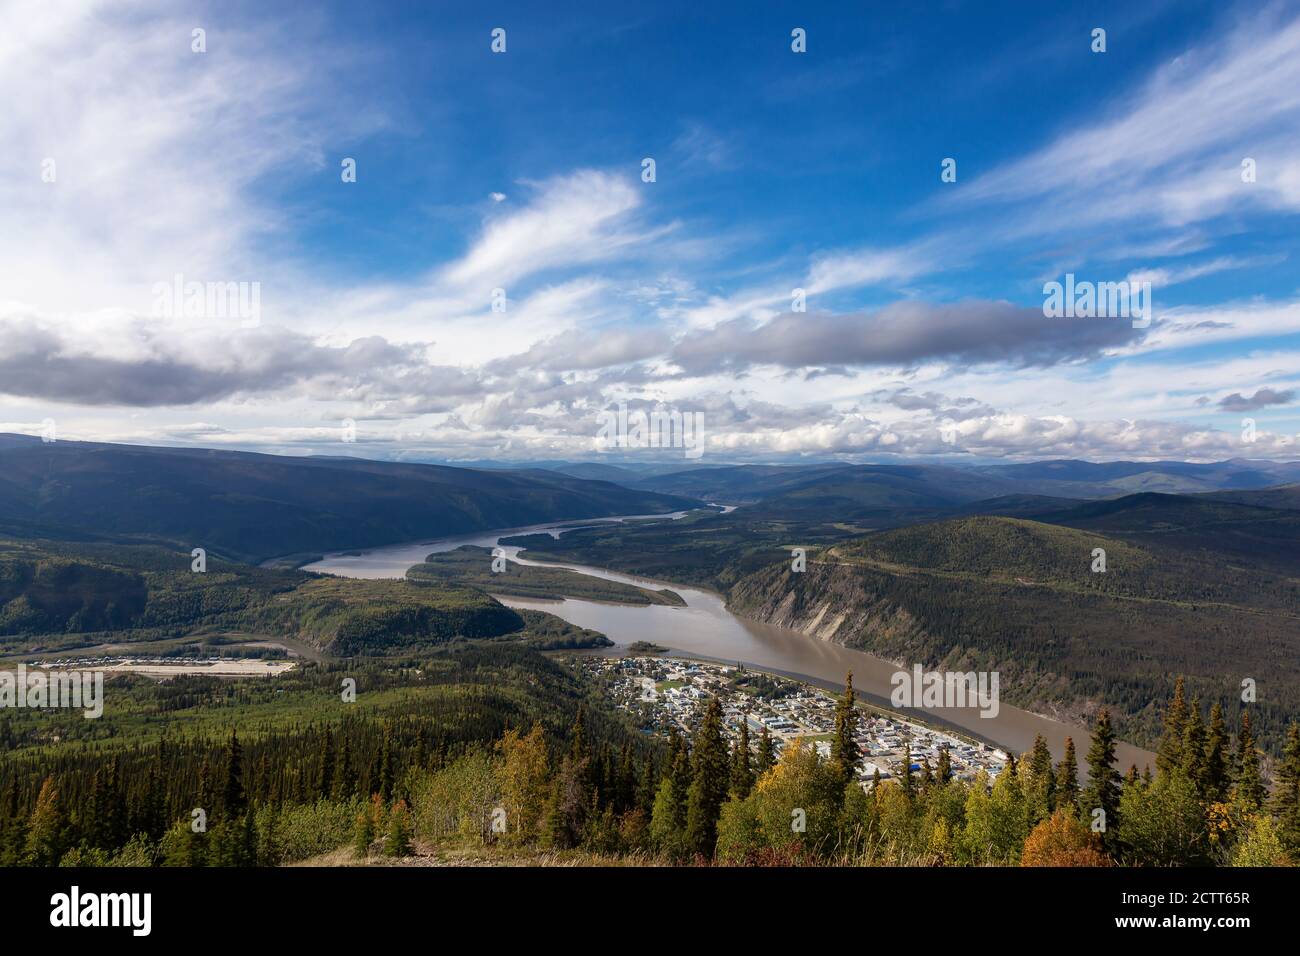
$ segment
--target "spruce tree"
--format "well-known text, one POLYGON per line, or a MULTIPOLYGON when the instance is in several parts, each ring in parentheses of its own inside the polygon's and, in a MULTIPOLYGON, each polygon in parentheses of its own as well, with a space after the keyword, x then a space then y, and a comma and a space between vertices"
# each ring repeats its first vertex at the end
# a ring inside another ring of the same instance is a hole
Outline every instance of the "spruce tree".
POLYGON ((935 776, 937 784, 941 786, 945 785, 952 780, 952 770, 950 753, 947 745, 940 748, 935 776))
POLYGON ((636 805, 637 770, 630 741, 624 744, 617 763, 615 803, 616 812, 622 813, 630 810, 636 805))
POLYGON ((1227 799, 1230 781, 1229 776, 1228 736, 1222 708, 1216 701, 1211 709, 1210 721, 1205 744, 1204 777, 1204 787, 1206 799, 1213 802, 1222 802, 1227 799))
POLYGON ((357 775, 353 765, 349 733, 345 730, 340 732, 342 739, 337 753, 335 770, 332 775, 331 798, 336 801, 346 801, 351 799, 355 794, 357 782, 357 775))
POLYGON ((1206 784, 1205 771, 1206 733, 1200 710, 1199 698, 1194 698, 1189 706, 1184 729, 1181 770, 1195 788, 1198 797, 1205 799, 1206 784))
POLYGON ((1035 738, 1028 763, 1028 778, 1026 790, 1036 822, 1049 816, 1054 808, 1055 778, 1050 750, 1043 735, 1038 734, 1035 738))
POLYGON ((394 761, 394 746, 392 726, 390 721, 383 721, 380 754, 378 773, 379 779, 379 794, 386 805, 392 798, 395 778, 394 761))
POLYGON ((912 760, 910 748, 910 737, 905 734, 903 738, 903 746, 899 769, 899 778, 905 796, 911 799, 914 793, 915 787, 911 768, 912 760))
POLYGON ((860 754, 856 738, 859 716, 856 706, 851 671, 846 676, 845 690, 837 705, 833 735, 831 743, 831 759, 845 786, 853 782, 860 754))
POLYGON ((222 791, 222 813, 229 819, 234 820, 242 814, 245 804, 244 778, 242 764, 242 748, 237 737, 236 731, 232 729, 225 749, 224 764, 225 775, 222 791))
POLYGON ((729 755, 723 734, 722 711, 719 700, 714 696, 709 702, 703 719, 696 733, 693 746, 692 779, 688 794, 686 838, 688 849, 707 858, 712 858, 717 837, 717 824, 722 805, 726 798, 729 781, 729 755))
POLYGON ((653 810, 655 796, 659 781, 656 771, 655 760, 648 754, 642 762, 641 771, 636 794, 636 805, 649 817, 653 810))
POLYGON ((673 826, 675 830, 684 834, 686 826, 688 799, 692 776, 690 753, 684 743, 678 750, 669 775, 669 793, 671 804, 673 826))
POLYGON ((732 794, 738 799, 745 799, 752 790, 754 782, 748 725, 748 717, 741 715, 739 736, 733 751, 730 786, 732 794))
POLYGON ((1173 698, 1166 709, 1163 719, 1163 734, 1157 748, 1157 770, 1159 774, 1168 775, 1183 766, 1183 742, 1186 728, 1187 712, 1184 685, 1184 679, 1180 676, 1176 680, 1173 698))
POLYGON ((1120 776, 1114 766, 1116 755, 1116 738, 1111 725, 1109 710, 1103 709, 1098 717, 1087 756, 1090 779, 1081 801, 1081 806, 1086 820, 1091 821, 1093 810, 1100 809, 1105 813, 1106 835, 1103 840, 1109 845, 1114 845, 1114 834, 1117 827, 1120 796, 1120 776))
POLYGON ((403 857, 411 855, 412 851, 411 842, 411 827, 409 814, 405 802, 400 800, 394 806, 389 815, 388 824, 383 846, 383 853, 390 857, 403 857))
POLYGON ((327 727, 323 733, 324 739, 319 762, 317 791, 319 796, 326 799, 330 797, 333 791, 333 776, 336 760, 333 736, 327 727))
POLYGON ((1261 778, 1259 755, 1255 745, 1249 711, 1243 709, 1237 748, 1234 758, 1234 778, 1232 795, 1234 803, 1246 814, 1255 813, 1262 807, 1267 794, 1261 778))
POLYGON ((1056 768, 1056 806, 1069 809, 1073 812, 1077 810, 1079 793, 1077 757, 1072 737, 1066 737, 1064 756, 1056 768))
POLYGON ((1300 852, 1300 723, 1292 722, 1289 727, 1281 759, 1276 768, 1272 807, 1278 819, 1279 836, 1283 846, 1290 853, 1300 852))
POLYGON ((774 741, 767 726, 764 725, 760 736, 758 752, 755 764, 755 771, 756 777, 760 777, 772 769, 776 763, 774 741))
POLYGON ((356 856, 364 860, 368 855, 375 836, 373 818, 368 808, 363 808, 355 818, 353 833, 353 849, 356 856))

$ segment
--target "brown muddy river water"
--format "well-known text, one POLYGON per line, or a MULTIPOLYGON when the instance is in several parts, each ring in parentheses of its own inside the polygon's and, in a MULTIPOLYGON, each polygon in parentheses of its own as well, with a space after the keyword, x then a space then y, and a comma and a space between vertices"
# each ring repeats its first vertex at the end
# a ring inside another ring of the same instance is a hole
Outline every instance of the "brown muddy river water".
MULTIPOLYGON (((656 588, 672 588, 686 601, 687 607, 618 605, 584 600, 548 601, 497 595, 505 605, 548 611, 574 624, 603 632, 622 649, 639 640, 657 643, 684 655, 714 659, 810 680, 824 687, 839 688, 850 670, 860 695, 874 704, 888 706, 893 674, 901 668, 883 659, 782 628, 741 618, 728 611, 719 595, 695 588, 573 564, 562 564, 565 568, 606 579, 656 588)), ((355 578, 400 578, 430 553, 453 550, 463 545, 497 548, 500 538, 529 533, 548 533, 558 536, 569 529, 651 516, 627 516, 505 529, 329 556, 303 569, 355 578)), ((1080 761, 1088 748, 1089 730, 1000 703, 996 716, 983 716, 978 708, 922 708, 900 712, 952 727, 1018 754, 1030 749, 1036 734, 1043 734, 1057 760, 1063 754, 1065 737, 1072 735, 1080 761)), ((1122 742, 1116 750, 1121 774, 1132 764, 1154 767, 1154 754, 1122 742)), ((502 547, 507 557, 525 564, 543 564, 520 558, 518 547, 502 547)))

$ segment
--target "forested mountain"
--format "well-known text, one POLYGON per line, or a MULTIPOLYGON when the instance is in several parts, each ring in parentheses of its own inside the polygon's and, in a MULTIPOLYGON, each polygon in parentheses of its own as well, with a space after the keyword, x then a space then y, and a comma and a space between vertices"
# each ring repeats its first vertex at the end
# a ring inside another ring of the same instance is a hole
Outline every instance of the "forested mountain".
POLYGON ((1015 483, 964 469, 927 465, 859 465, 832 463, 800 466, 772 465, 749 465, 700 468, 646 478, 633 483, 635 487, 732 503, 759 503, 763 513, 841 509, 855 510, 887 508, 939 508, 1016 491, 1015 483))
POLYGON ((176 651, 237 643, 233 638, 285 638, 333 656, 370 656, 408 653, 461 640, 506 638, 551 646, 590 646, 605 642, 598 634, 568 625, 548 613, 512 611, 481 590, 448 581, 354 580, 283 570, 271 570, 211 559, 205 572, 192 572, 190 555, 155 547, 0 541, 0 654, 83 653, 88 649, 134 645, 139 652, 176 651))
POLYGON ((198 547, 239 560, 257 561, 280 555, 358 548, 487 529, 580 518, 666 512, 695 504, 687 499, 571 477, 547 470, 490 471, 345 458, 297 458, 225 451, 66 442, 46 443, 22 436, 0 436, 0 533, 13 537, 163 541, 187 549, 198 547))
POLYGON ((1068 510, 1053 510, 1040 516, 1043 521, 1123 537, 1131 541, 1198 554, 1205 560, 1267 568, 1300 575, 1300 512, 1288 506, 1294 495, 1287 489, 1263 491, 1234 493, 1257 503, 1242 503, 1213 496, 1191 496, 1156 494, 1139 494, 1111 500, 1090 502, 1068 510), (1282 507, 1266 507, 1263 502, 1281 503, 1282 507))
MULTIPOLYGON (((1216 698, 1248 676, 1260 683, 1257 728, 1275 746, 1285 724, 1300 708, 1300 580, 1279 568, 1272 552, 1250 566, 1189 544, 1202 532, 1155 534, 1134 531, 1147 510, 1137 501, 1121 532, 1098 533, 1012 518, 982 517, 936 522, 859 537, 810 556, 806 572, 795 573, 788 561, 773 563, 732 585, 728 603, 736 612, 872 652, 893 661, 919 662, 940 670, 998 670, 1006 700, 1083 719, 1099 702, 1113 707, 1123 738, 1147 745, 1155 730, 1149 703, 1170 693, 1170 673, 1185 673, 1191 691, 1216 698), (1096 548, 1105 551, 1106 572, 1093 571, 1096 548)), ((1298 541, 1288 512, 1274 512, 1280 520, 1275 541, 1298 541)), ((1110 502, 1095 505, 1113 524, 1127 511, 1110 502)))

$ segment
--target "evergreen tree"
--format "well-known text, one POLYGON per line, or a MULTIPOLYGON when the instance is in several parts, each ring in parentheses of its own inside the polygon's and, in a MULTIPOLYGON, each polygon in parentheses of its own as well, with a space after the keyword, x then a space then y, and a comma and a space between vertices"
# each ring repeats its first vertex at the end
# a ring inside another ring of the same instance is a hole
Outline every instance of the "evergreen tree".
POLYGON ((1103 809, 1106 829, 1103 842, 1109 846, 1114 844, 1114 834, 1119 823, 1120 777, 1114 766, 1116 755, 1116 738, 1111 725, 1109 710, 1103 709, 1099 715, 1087 756, 1090 779, 1081 801, 1081 805, 1086 821, 1091 821, 1094 809, 1103 809))
POLYGON ((190 822, 186 820, 180 820, 167 830, 162 839, 159 847, 160 865, 167 867, 189 867, 202 865, 201 850, 198 839, 198 835, 193 832, 190 822))
POLYGON ((1073 810, 1077 810, 1079 794, 1077 756, 1072 737, 1066 737, 1064 755, 1057 767, 1055 788, 1056 792, 1056 806, 1073 810))
POLYGON ((659 779, 656 773, 655 761, 648 754, 642 763, 636 798, 637 807, 643 811, 649 816, 652 812, 659 779))
POLYGON ((256 858, 259 865, 271 867, 279 866, 282 861, 283 850, 280 842, 278 828, 279 821, 278 812, 273 809, 269 809, 262 817, 263 824, 258 830, 258 843, 256 853, 256 858))
POLYGON ((570 746, 569 755, 575 763, 582 761, 589 762, 585 737, 585 712, 584 705, 579 704, 570 733, 570 746))
POLYGON ((1215 702, 1211 709, 1210 722, 1206 738, 1204 768, 1203 773, 1205 797, 1212 802, 1222 802, 1227 799, 1230 783, 1228 747, 1229 743, 1223 712, 1219 703, 1215 702))
POLYGON ((747 717, 742 715, 740 721, 740 731, 732 756, 731 781, 731 791, 735 798, 742 799, 748 796, 753 787, 754 779, 747 717))
POLYGON ((398 800, 389 815, 388 824, 383 846, 383 853, 390 857, 403 857, 411 855, 412 851, 411 842, 411 827, 409 815, 405 801, 398 800))
POLYGON ((355 855, 359 858, 364 860, 368 857, 370 849, 375 837, 374 822, 373 817, 368 808, 364 808, 356 815, 353 833, 353 847, 355 855))
POLYGON ((1232 793, 1234 804, 1247 814, 1255 813, 1262 807, 1267 794, 1261 778, 1259 755, 1255 745, 1249 711, 1243 709, 1237 750, 1234 756, 1234 780, 1232 793))
POLYGON ((114 757, 108 764, 95 770, 91 778, 89 800, 84 815, 83 829, 88 846, 105 850, 115 850, 125 842, 126 838, 123 801, 119 791, 117 777, 119 766, 118 758, 114 757))
POLYGON ((856 706, 851 671, 846 676, 845 692, 837 703, 831 749, 831 759, 845 787, 853 781, 860 754, 856 738, 859 716, 856 706))
POLYGON ((216 812, 218 808, 216 805, 217 795, 214 774, 209 756, 205 753, 199 770, 196 791, 198 806, 210 813, 216 812))
POLYGON ((912 774, 912 757, 910 747, 910 736, 905 734, 903 738, 903 745, 899 768, 899 779, 905 796, 910 800, 914 796, 915 786, 912 774))
POLYGON ((386 805, 392 799, 395 776, 394 765, 394 746, 392 726, 390 721, 384 721, 382 731, 379 766, 379 794, 386 805))
POLYGON ((67 846, 67 820, 54 779, 51 775, 45 779, 28 823, 25 858, 29 865, 40 867, 50 867, 57 866, 67 846))
POLYGON ((774 741, 767 726, 765 724, 760 735, 758 752, 755 764, 755 771, 756 777, 760 777, 772 769, 776 762, 774 741))
POLYGON ((26 849, 27 821, 19 814, 19 790, 17 774, 13 772, 10 776, 0 803, 0 865, 7 867, 17 866, 21 863, 26 849))
POLYGON ((570 748, 561 761, 548 811, 547 829, 551 845, 561 848, 572 848, 581 845, 587 820, 594 803, 594 789, 592 782, 591 758, 586 745, 584 723, 584 710, 580 704, 570 732, 570 748))
POLYGON ((684 834, 686 827, 686 817, 688 796, 692 777, 690 754, 684 743, 679 747, 668 778, 672 825, 675 830, 684 834))
POLYGON ((618 759, 616 781, 616 792, 615 809, 621 814, 634 808, 636 804, 636 791, 638 780, 637 769, 634 758, 631 742, 625 742, 618 759))
POLYGON ((1289 727, 1281 761, 1277 764, 1272 805, 1278 820, 1279 837, 1285 850, 1292 853, 1300 850, 1300 723, 1292 722, 1289 727))
POLYGON ((720 701, 714 696, 710 701, 693 743, 692 778, 688 796, 686 837, 688 849, 710 859, 716 843, 718 818, 727 795, 729 780, 729 755, 723 734, 722 711, 720 701))
POLYGON ((348 801, 356 794, 357 776, 353 763, 350 740, 351 736, 344 727, 340 732, 342 739, 337 751, 336 766, 331 778, 331 798, 337 801, 348 801))
POLYGON ((240 830, 236 855, 231 865, 241 867, 249 867, 257 865, 258 842, 259 842, 254 811, 251 804, 245 809, 240 830))
POLYGON ((1031 822, 1035 824, 1049 817, 1055 806, 1055 777, 1050 750, 1043 735, 1037 734, 1031 750, 1028 766, 1028 778, 1025 784, 1026 795, 1031 815, 1031 822))
POLYGON ((1157 748, 1157 772, 1166 776, 1183 766, 1183 743, 1186 729, 1187 713, 1184 685, 1184 678, 1180 676, 1176 680, 1173 698, 1166 709, 1163 719, 1163 734, 1157 748))
POLYGON ((335 769, 336 757, 333 736, 327 727, 323 733, 323 744, 319 763, 317 792, 320 797, 328 799, 333 791, 333 776, 335 769))
POLYGON ((1199 699, 1193 698, 1189 706, 1184 728, 1181 770, 1191 783, 1200 799, 1205 799, 1206 783, 1205 774, 1206 738, 1205 727, 1201 715, 1199 699))
POLYGON ((225 773, 221 800, 221 810, 228 819, 236 819, 242 812, 245 805, 245 796, 242 763, 242 748, 237 737, 236 731, 232 729, 225 749, 224 764, 225 773))
POLYGON ((941 786, 945 785, 952 780, 952 769, 949 749, 946 745, 940 748, 936 771, 936 781, 941 786))

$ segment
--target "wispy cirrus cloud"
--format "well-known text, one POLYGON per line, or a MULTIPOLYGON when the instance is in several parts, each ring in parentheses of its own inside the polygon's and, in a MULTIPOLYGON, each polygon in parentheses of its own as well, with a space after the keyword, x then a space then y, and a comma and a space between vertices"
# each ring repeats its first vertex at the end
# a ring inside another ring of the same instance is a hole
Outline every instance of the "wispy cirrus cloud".
POLYGON ((1157 221, 1174 226, 1193 224, 1245 207, 1291 212, 1300 210, 1300 46, 1300 20, 1283 4, 1242 16, 1219 40, 1198 45, 1159 67, 1142 87, 1110 104, 1101 120, 1074 124, 1047 145, 965 184, 934 208, 1049 203, 1034 214, 1027 214, 1003 225, 1005 230, 1039 233, 1121 221, 1157 221), (1255 160, 1255 181, 1243 182, 1242 161, 1255 160))

